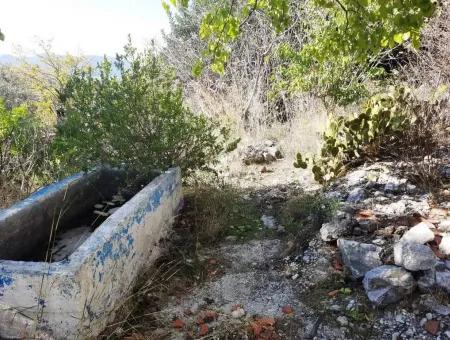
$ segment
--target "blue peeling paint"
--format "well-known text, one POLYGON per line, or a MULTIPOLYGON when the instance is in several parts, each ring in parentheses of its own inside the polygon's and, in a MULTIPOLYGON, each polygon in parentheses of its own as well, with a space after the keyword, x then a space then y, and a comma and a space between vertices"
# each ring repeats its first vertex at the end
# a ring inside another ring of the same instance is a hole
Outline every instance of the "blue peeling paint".
POLYGON ((13 281, 14 281, 12 277, 0 274, 0 288, 3 288, 12 285, 13 281))

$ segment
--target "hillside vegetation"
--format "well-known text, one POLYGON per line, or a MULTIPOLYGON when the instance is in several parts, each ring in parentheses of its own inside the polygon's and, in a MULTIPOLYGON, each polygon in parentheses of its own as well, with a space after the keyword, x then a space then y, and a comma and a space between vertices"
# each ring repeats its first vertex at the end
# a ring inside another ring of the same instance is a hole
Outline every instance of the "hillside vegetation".
POLYGON ((222 170, 216 163, 235 148, 270 139, 276 140, 294 167, 311 168, 317 181, 327 183, 362 161, 402 155, 409 161, 435 156, 447 139, 447 87, 450 79, 448 41, 449 35, 448 4, 431 1, 321 1, 227 1, 201 0, 195 1, 173 1, 163 4, 170 18, 171 30, 164 34, 164 45, 159 49, 151 46, 145 51, 137 51, 130 40, 114 61, 106 59, 95 67, 90 66, 85 56, 55 55, 50 46, 43 44, 39 64, 2 65, 0 69, 1 129, 0 187, 3 207, 46 183, 69 173, 102 164, 124 166, 144 177, 152 169, 162 169, 175 165, 181 166, 187 176, 198 170, 222 170), (414 155, 400 151, 406 141, 414 143, 414 155))

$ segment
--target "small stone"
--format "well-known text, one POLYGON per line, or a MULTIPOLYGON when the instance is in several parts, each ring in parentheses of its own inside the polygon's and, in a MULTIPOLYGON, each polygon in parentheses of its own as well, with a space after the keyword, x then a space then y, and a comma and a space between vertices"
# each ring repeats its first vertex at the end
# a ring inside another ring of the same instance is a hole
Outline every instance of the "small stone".
POLYGON ((434 240, 434 233, 433 233, 425 222, 421 222, 410 229, 404 234, 400 241, 403 242, 407 241, 415 243, 419 243, 423 244, 434 240))
POLYGON ((420 326, 424 327, 425 323, 429 320, 426 318, 422 318, 420 321, 420 326))
POLYGON ((415 287, 415 281, 411 274, 404 269, 400 267, 389 265, 385 265, 372 269, 371 271, 367 272, 363 280, 363 284, 367 295, 371 302, 378 306, 384 306, 399 301, 404 297, 412 293, 415 287))
POLYGON ((393 333, 392 334, 392 340, 398 340, 400 336, 400 333, 399 332, 395 332, 393 333))
POLYGON ((445 234, 441 240, 440 244, 439 245, 439 250, 445 255, 450 255, 450 234, 445 234))
POLYGON ((378 238, 376 239, 375 239, 371 242, 374 244, 380 246, 385 244, 386 242, 385 240, 378 238))
POLYGON ((344 327, 348 325, 348 319, 344 316, 340 316, 336 319, 340 325, 344 327))
POLYGON ((320 233, 322 240, 328 242, 336 240, 341 237, 349 233, 350 228, 346 219, 334 219, 333 221, 326 223, 323 224, 320 230, 320 233))
POLYGON ((406 269, 411 271, 428 270, 434 267, 435 263, 436 265, 437 258, 429 246, 423 244, 408 242, 400 242, 394 245, 394 260, 396 265, 402 266, 406 269))
POLYGON ((431 313, 427 313, 426 316, 427 319, 429 320, 433 319, 433 314, 431 313))
POLYGON ((380 258, 380 254, 383 249, 372 244, 366 244, 348 240, 342 239, 338 239, 337 244, 341 253, 342 259, 345 265, 350 269, 353 278, 357 279, 362 277, 370 270, 377 267, 382 265, 380 258))
POLYGON ((277 229, 276 221, 274 217, 273 216, 263 215, 261 216, 261 220, 264 226, 268 229, 277 229))
POLYGON ((239 308, 236 309, 231 312, 232 317, 237 319, 242 317, 245 316, 245 311, 244 309, 239 307, 239 308))
POLYGON ((435 275, 436 279, 436 285, 444 290, 448 293, 450 293, 450 271, 446 270, 442 270, 444 271, 436 271, 435 275))
POLYGON ((329 309, 333 311, 337 312, 341 311, 342 308, 338 305, 332 305, 329 309))
POLYGON ((199 304, 197 303, 195 303, 191 306, 190 311, 192 314, 196 314, 199 310, 199 304))
POLYGON ((347 199, 348 204, 349 203, 357 203, 363 200, 365 197, 366 196, 365 191, 363 188, 358 187, 353 189, 349 192, 347 199))

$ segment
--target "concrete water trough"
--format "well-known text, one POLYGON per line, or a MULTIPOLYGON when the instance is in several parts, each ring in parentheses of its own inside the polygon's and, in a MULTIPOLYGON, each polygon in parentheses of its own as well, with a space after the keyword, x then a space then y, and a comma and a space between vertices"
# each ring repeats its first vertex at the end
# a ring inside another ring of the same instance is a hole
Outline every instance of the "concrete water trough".
POLYGON ((0 210, 0 338, 32 338, 41 337, 59 339, 82 339, 98 335, 114 317, 114 312, 131 291, 139 275, 153 264, 163 249, 160 244, 169 231, 182 199, 180 169, 174 168, 161 174, 140 190, 120 207, 116 207, 109 215, 97 212, 97 217, 92 222, 92 208, 102 202, 108 205, 124 182, 124 174, 116 170, 103 168, 86 174, 78 174, 44 188, 8 209, 0 210), (53 251, 59 241, 58 252, 53 251))

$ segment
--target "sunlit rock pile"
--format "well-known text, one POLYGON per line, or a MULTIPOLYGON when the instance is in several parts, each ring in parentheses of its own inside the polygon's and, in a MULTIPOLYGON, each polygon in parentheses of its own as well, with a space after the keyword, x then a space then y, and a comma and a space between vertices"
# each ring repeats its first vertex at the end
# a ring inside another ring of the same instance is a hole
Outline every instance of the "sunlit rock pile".
POLYGON ((450 201, 431 205, 430 198, 405 179, 394 175, 388 162, 360 169, 351 173, 331 189, 327 194, 344 202, 335 219, 323 225, 320 231, 321 239, 326 242, 336 242, 341 260, 349 276, 355 280, 361 280, 368 298, 373 305, 382 307, 400 301, 415 291, 426 292, 437 290, 450 293, 450 219, 448 212, 450 201))

